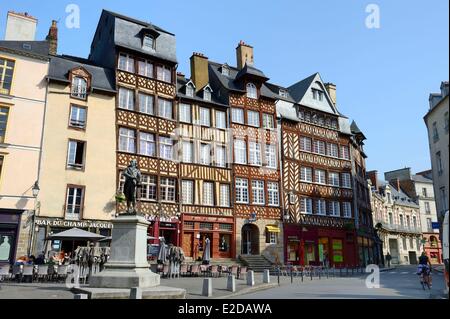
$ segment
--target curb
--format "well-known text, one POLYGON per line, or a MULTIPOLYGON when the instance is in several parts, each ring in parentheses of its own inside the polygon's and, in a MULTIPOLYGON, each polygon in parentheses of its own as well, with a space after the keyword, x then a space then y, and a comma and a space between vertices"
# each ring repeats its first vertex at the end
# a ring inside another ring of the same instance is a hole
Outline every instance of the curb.
POLYGON ((265 290, 277 287, 279 286, 278 283, 269 283, 267 284, 260 284, 262 285, 246 288, 245 288, 237 292, 224 296, 212 298, 213 299, 226 299, 228 298, 246 294, 262 290, 265 290))
POLYGON ((385 272, 397 269, 398 268, 392 267, 394 268, 386 268, 380 269, 380 272, 385 272))

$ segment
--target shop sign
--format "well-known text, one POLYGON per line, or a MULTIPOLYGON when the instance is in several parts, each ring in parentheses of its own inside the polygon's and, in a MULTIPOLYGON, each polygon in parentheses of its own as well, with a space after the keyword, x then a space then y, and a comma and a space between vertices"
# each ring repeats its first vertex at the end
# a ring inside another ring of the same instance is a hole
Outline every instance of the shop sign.
POLYGON ((159 220, 161 222, 167 222, 169 223, 175 221, 173 220, 178 220, 178 218, 172 217, 160 217, 153 215, 145 215, 146 220, 149 221, 154 221, 159 220))
POLYGON ((176 224, 164 222, 160 222, 160 227, 169 228, 176 228, 176 224))
POLYGON ((103 221, 92 221, 88 220, 80 221, 60 220, 56 219, 38 219, 34 222, 39 226, 64 227, 73 228, 73 227, 80 228, 95 228, 108 229, 112 229, 113 227, 112 223, 103 221))
POLYGON ((252 223, 257 221, 256 213, 254 212, 250 214, 250 218, 247 219, 247 223, 252 223))

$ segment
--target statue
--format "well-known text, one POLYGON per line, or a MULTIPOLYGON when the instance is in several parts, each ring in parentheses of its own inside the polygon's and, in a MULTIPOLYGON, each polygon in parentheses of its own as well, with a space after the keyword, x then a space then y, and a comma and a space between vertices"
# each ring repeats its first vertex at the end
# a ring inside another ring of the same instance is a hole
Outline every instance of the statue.
POLYGON ((127 168, 123 173, 125 177, 124 194, 126 198, 127 206, 127 214, 137 214, 136 207, 137 188, 141 187, 141 173, 137 166, 137 161, 133 159, 127 168))

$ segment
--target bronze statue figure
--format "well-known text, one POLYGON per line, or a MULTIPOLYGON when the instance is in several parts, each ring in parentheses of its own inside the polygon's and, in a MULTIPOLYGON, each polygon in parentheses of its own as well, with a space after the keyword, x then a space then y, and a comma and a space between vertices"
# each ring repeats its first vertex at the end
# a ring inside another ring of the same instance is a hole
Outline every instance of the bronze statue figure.
POLYGON ((141 185, 141 173, 137 165, 137 161, 133 159, 130 163, 127 168, 123 174, 125 176, 124 193, 126 198, 127 206, 127 214, 137 214, 136 207, 137 190, 141 185))

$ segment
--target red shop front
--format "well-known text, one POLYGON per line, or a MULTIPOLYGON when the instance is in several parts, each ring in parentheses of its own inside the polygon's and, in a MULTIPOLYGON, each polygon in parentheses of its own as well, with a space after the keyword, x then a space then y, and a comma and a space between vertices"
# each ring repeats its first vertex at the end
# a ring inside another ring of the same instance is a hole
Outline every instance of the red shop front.
POLYGON ((148 230, 148 236, 155 239, 149 239, 148 242, 150 244, 159 244, 159 238, 164 237, 166 244, 172 244, 176 246, 180 246, 180 227, 181 223, 178 218, 166 218, 160 217, 150 216, 146 218, 150 223, 148 230))
POLYGON ((200 260, 202 259, 206 238, 210 240, 211 249, 210 250, 211 258, 230 258, 234 255, 235 239, 235 225, 233 217, 213 216, 202 216, 187 214, 182 214, 182 232, 181 245, 186 256, 191 257, 195 260, 200 260))
POLYGON ((354 231, 349 231, 325 227, 309 226, 304 226, 296 224, 284 224, 284 233, 285 263, 297 265, 309 265, 350 266, 357 265, 355 235, 354 231))

